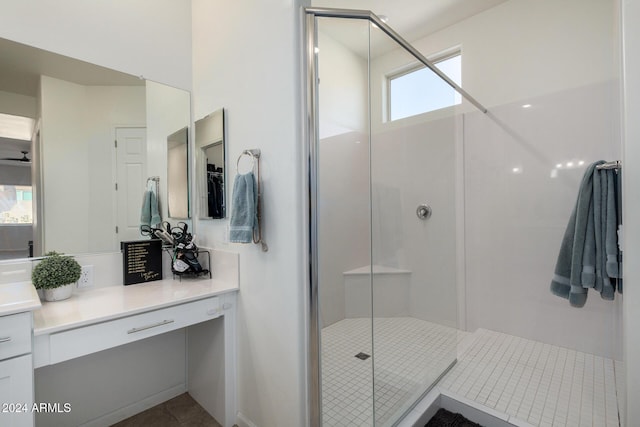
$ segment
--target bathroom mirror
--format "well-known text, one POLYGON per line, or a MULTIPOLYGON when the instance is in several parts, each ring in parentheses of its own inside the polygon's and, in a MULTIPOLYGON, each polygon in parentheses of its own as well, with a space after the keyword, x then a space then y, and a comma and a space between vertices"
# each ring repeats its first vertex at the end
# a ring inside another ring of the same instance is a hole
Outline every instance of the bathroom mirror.
POLYGON ((22 258, 28 256, 28 242, 33 240, 33 255, 37 256, 52 250, 75 254, 120 251, 120 241, 141 239, 139 228, 141 217, 142 199, 148 177, 157 176, 160 214, 163 220, 172 222, 168 209, 167 191, 168 161, 167 136, 179 129, 186 129, 190 122, 190 92, 0 38, 0 113, 13 117, 26 117, 32 119, 31 131, 18 138, 0 138, 0 158, 13 160, 0 160, 0 190, 13 185, 6 193, 16 198, 8 206, 20 205, 33 215, 17 219, 9 214, 9 221, 0 222, 0 258, 22 258), (7 177, 18 167, 30 171, 19 181, 7 177))
POLYGON ((167 139, 167 188, 168 214, 171 218, 182 219, 186 219, 190 217, 189 195, 188 152, 188 128, 185 127, 171 134, 167 139))
POLYGON ((196 170, 196 174, 198 182, 199 206, 199 219, 220 219, 226 217, 226 165, 225 114, 224 109, 220 109, 195 122, 196 170))

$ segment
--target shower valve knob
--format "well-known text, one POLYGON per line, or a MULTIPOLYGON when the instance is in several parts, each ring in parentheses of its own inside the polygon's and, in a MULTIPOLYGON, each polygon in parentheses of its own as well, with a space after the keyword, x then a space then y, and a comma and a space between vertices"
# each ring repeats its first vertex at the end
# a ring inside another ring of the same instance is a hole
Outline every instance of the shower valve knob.
POLYGON ((422 220, 426 220, 430 218, 432 214, 432 210, 431 207, 425 204, 422 204, 417 207, 416 212, 417 217, 422 220))

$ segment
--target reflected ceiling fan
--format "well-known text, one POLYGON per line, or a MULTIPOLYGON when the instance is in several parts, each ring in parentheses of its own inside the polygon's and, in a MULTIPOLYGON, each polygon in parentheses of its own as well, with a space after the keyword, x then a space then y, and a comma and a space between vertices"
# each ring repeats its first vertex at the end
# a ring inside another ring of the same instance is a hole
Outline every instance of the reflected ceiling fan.
POLYGON ((0 160, 4 160, 21 162, 30 163, 31 161, 32 160, 28 158, 27 155, 30 152, 28 151, 22 151, 20 152, 24 155, 21 158, 15 157, 0 158, 0 160))

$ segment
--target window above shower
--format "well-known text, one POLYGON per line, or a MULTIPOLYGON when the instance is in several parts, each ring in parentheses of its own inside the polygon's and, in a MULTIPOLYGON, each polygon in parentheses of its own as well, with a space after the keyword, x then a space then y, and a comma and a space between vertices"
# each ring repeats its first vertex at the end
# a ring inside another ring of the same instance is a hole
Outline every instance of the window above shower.
MULTIPOLYGON (((388 121, 393 121, 461 104, 461 95, 454 90, 435 73, 421 64, 404 68, 400 71, 387 75, 387 115, 388 121)), ((461 52, 458 48, 430 59, 438 69, 444 73, 453 81, 461 87, 461 52)))

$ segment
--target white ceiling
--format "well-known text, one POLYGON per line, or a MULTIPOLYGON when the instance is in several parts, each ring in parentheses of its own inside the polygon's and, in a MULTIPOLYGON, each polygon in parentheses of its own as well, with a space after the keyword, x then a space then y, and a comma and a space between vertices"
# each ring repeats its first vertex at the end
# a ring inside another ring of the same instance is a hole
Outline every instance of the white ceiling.
MULTIPOLYGON (((402 37, 409 42, 414 41, 503 3, 509 0, 312 0, 313 6, 330 8, 368 10, 379 16, 384 15, 388 19, 386 23, 402 37)), ((348 25, 337 20, 323 20, 322 28, 334 38, 357 52, 363 53, 368 51, 368 41, 360 34, 362 26, 357 24, 348 25)), ((392 43, 385 42, 382 38, 377 38, 371 49, 374 56, 391 48, 392 43)))
POLYGON ((129 86, 144 85, 144 81, 134 76, 119 72, 82 61, 4 39, 0 39, 0 90, 30 96, 37 96, 40 75, 45 75, 84 85, 116 85, 129 86))
MULTIPOLYGON (((144 85, 144 81, 136 77, 64 56, 0 38, 0 91, 10 92, 37 98, 40 75, 45 75, 84 85, 112 85, 131 86, 144 85)), ((30 164, 3 159, 8 158, 22 158, 22 151, 29 151, 33 120, 27 119, 30 123, 26 123, 24 118, 0 114, 0 164, 4 165, 25 166, 30 164)))
POLYGON ((405 39, 409 41, 417 40, 441 29, 505 2, 506 0, 312 0, 313 7, 369 10, 379 16, 384 15, 388 17, 388 24, 405 39))

